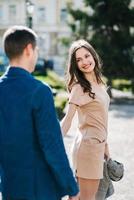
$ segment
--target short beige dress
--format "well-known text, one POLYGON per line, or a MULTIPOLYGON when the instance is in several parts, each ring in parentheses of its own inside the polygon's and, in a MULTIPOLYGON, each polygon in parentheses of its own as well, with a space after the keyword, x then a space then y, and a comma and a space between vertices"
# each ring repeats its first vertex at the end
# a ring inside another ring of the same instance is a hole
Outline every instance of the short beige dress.
POLYGON ((104 156, 105 146, 107 138, 107 131, 108 115, 108 111, 110 99, 105 88, 106 87, 100 86, 92 85, 92 90, 95 94, 95 99, 91 98, 88 93, 84 93, 82 88, 79 84, 75 84, 73 87, 69 97, 69 103, 71 103, 77 105, 78 119, 78 123, 79 127, 78 128, 79 136, 76 141, 74 147, 73 155, 73 159, 74 167, 76 172, 76 176, 79 177, 89 179, 99 179, 103 178, 103 168, 104 156))

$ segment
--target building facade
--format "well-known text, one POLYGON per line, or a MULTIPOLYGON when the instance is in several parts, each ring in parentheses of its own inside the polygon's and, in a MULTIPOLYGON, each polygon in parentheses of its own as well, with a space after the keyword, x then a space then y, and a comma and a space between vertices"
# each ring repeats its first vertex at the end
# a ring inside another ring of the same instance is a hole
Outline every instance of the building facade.
MULTIPOLYGON (((61 64, 65 63, 64 57, 65 50, 63 44, 62 46, 61 39, 64 38, 68 37, 71 35, 71 31, 67 24, 68 18, 69 18, 69 14, 67 12, 67 3, 69 2, 73 3, 73 8, 83 8, 83 0, 0 0, 0 50, 2 47, 2 37, 4 32, 9 26, 14 25, 26 25, 28 24, 28 20, 29 18, 33 29, 38 34, 39 38, 40 57, 48 59, 54 59, 56 64, 56 68, 61 68, 61 64), (30 15, 28 12, 28 2, 29 2, 33 3, 34 7, 30 15)), ((134 5, 134 0, 132 0, 131 6, 133 7, 134 5)))
POLYGON ((81 6, 81 4, 82 0, 9 0, 0 0, 0 50, 2 47, 2 38, 3 34, 7 28, 13 25, 27 25, 30 18, 31 22, 31 24, 34 31, 38 34, 39 38, 40 57, 47 58, 54 58, 56 63, 57 62, 57 66, 62 64, 58 63, 60 62, 63 63, 62 56, 64 53, 64 48, 61 44, 61 38, 70 36, 70 29, 67 24, 68 15, 67 10, 67 2, 69 1, 74 2, 74 5, 81 6), (28 2, 29 2, 33 3, 34 7, 33 12, 29 14, 28 11, 28 2))

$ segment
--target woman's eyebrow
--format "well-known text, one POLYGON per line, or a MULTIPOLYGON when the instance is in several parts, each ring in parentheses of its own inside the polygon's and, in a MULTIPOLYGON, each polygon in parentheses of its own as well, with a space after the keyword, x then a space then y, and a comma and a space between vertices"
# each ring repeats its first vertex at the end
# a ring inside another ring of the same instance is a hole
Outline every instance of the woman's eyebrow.
POLYGON ((81 57, 76 57, 76 59, 81 59, 81 57))
MULTIPOLYGON (((91 54, 87 52, 87 53, 84 54, 84 56, 89 55, 91 54)), ((81 57, 76 57, 76 59, 81 59, 81 57)))

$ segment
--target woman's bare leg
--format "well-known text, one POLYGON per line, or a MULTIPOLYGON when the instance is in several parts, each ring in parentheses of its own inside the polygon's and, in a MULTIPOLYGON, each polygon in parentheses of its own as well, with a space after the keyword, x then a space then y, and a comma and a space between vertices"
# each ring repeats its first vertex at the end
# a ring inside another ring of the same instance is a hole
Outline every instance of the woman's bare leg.
POLYGON ((98 179, 90 179, 78 178, 78 181, 80 189, 80 200, 95 200, 95 196, 97 192, 100 180, 98 179))

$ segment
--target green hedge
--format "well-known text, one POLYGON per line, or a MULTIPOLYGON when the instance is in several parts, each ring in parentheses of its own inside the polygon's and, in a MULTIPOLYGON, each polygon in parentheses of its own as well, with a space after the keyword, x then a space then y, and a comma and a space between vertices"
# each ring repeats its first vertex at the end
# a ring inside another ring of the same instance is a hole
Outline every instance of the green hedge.
POLYGON ((114 88, 119 90, 126 91, 131 91, 132 89, 132 82, 130 80, 120 79, 116 79, 112 81, 112 84, 114 88))
MULTIPOLYGON (((59 76, 53 71, 49 70, 48 72, 47 70, 47 74, 46 76, 40 75, 35 75, 36 79, 40 80, 40 81, 48 83, 50 85, 54 92, 58 94, 60 92, 65 92, 65 84, 64 79, 59 76)), ((64 110, 67 100, 67 98, 61 96, 55 95, 54 94, 55 108, 56 106, 57 115, 59 119, 62 119, 64 116, 65 115, 64 110)))
POLYGON ((58 89, 65 90, 65 83, 63 78, 62 78, 53 71, 52 70, 48 70, 46 76, 40 75, 35 75, 35 76, 37 79, 47 83, 53 88, 58 89))

